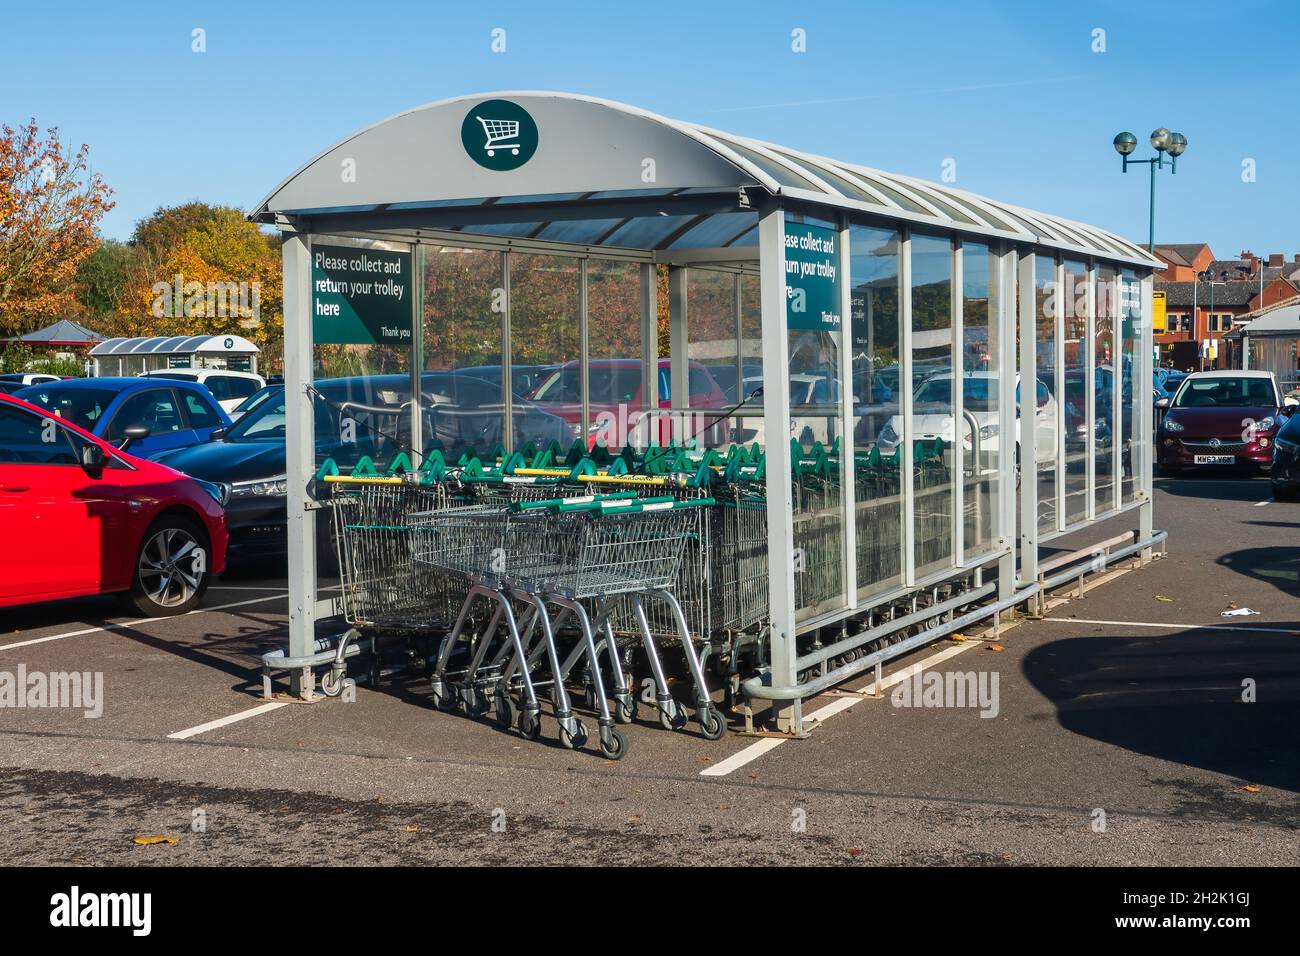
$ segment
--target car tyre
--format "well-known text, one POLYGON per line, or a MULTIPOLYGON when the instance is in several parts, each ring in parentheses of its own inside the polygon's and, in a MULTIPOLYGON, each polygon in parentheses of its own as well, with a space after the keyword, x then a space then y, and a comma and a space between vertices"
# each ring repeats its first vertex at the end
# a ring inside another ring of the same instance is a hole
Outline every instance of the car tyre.
POLYGON ((123 596, 129 611, 148 617, 160 617, 182 614, 194 609, 202 599, 211 580, 210 564, 205 562, 201 570, 195 570, 191 554, 197 548, 202 548, 210 561, 210 547, 207 535, 197 522, 183 515, 169 514, 156 519, 144 534, 134 562, 131 589, 123 596))

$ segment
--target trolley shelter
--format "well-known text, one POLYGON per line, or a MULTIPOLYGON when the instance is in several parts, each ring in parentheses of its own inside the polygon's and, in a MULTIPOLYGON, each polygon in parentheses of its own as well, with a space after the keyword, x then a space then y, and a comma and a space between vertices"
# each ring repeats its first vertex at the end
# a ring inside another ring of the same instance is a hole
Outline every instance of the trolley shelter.
POLYGON ((336 609, 317 576, 323 477, 341 467, 396 478, 437 468, 546 474, 555 466, 601 476, 677 476, 717 502, 718 546, 685 587, 704 587, 709 615, 687 618, 693 632, 748 700, 771 700, 776 727, 798 732, 801 700, 923 639, 1034 598, 1042 543, 1135 509, 1139 544, 1152 542, 1151 276, 1159 260, 1105 230, 918 180, 661 117, 626 105, 571 94, 524 92, 459 97, 407 111, 356 133, 317 156, 274 189, 252 216, 283 232, 291 619, 288 660, 318 651, 316 622, 336 609))
POLYGON ((92 348, 88 355, 94 361, 95 376, 137 375, 147 371, 182 368, 256 372, 259 348, 246 338, 236 335, 198 335, 194 336, 123 337, 104 340, 92 348))

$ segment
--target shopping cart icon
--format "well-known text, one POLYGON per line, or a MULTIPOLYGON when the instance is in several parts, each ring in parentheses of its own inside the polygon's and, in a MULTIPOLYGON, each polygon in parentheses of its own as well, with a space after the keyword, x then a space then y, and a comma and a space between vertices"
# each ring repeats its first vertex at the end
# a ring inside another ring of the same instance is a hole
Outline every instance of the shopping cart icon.
POLYGON ((486 119, 476 115, 475 117, 482 126, 486 137, 484 148, 489 157, 494 156, 497 149, 510 149, 512 155, 518 155, 520 151, 520 146, 518 141, 520 132, 520 122, 516 120, 502 120, 486 119))

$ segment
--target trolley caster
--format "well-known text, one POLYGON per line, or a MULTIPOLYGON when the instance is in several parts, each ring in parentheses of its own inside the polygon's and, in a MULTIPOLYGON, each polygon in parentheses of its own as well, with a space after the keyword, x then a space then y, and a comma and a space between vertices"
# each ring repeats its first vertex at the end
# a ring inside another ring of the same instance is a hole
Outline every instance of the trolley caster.
POLYGON ((677 731, 684 727, 687 721, 685 709, 672 698, 665 698, 656 701, 659 712, 659 721, 664 730, 677 731))
POLYGON ((432 687, 431 695, 432 703, 437 710, 444 712, 451 711, 456 706, 457 696, 453 689, 440 682, 435 682, 432 687))
POLYGON ((486 713, 489 708, 489 703, 486 694, 477 687, 470 690, 464 698, 464 710, 467 715, 476 718, 486 713))
POLYGON ((583 701, 586 709, 592 711, 599 711, 599 703, 594 685, 589 683, 584 686, 584 694, 583 701))
POLYGON ((726 730, 726 721, 718 711, 711 705, 706 705, 697 711, 697 716, 703 736, 709 740, 718 740, 723 736, 726 730))
POLYGON ((513 700, 507 694, 497 693, 494 702, 495 714, 494 719, 499 728, 506 730, 513 726, 518 718, 518 710, 513 700))
POLYGON ((561 724, 559 730, 559 738, 562 745, 568 749, 578 749, 585 745, 588 739, 588 730, 581 720, 574 718, 570 725, 561 724))
POLYGON ((345 669, 331 667, 331 669, 322 674, 320 682, 321 690, 326 696, 331 698, 338 697, 343 691, 348 682, 345 669))
POLYGON ((628 724, 632 723, 636 718, 638 709, 636 699, 629 694, 625 698, 620 698, 615 701, 614 714, 615 718, 619 723, 628 724))
POLYGON ((619 760, 626 754, 628 747, 627 739, 623 732, 612 727, 602 727, 600 734, 600 749, 603 757, 613 760, 619 760))
POLYGON ((518 729, 521 735, 529 740, 535 740, 540 736, 541 728, 541 721, 539 713, 532 713, 524 711, 519 714, 518 721, 518 729))

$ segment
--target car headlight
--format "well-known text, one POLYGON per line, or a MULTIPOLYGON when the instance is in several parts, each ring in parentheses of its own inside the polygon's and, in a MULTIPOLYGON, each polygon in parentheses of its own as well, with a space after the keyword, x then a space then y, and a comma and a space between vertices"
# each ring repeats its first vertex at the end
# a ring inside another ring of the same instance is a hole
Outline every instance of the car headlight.
POLYGON ((1184 426, 1178 421, 1171 419, 1166 419, 1163 424, 1165 431, 1171 433, 1180 433, 1184 431, 1184 426))
POLYGON ((222 482, 211 482, 199 479, 192 479, 201 488, 206 492, 220 505, 224 508, 230 500, 232 488, 230 484, 222 482))
POLYGON ((878 434, 878 440, 887 444, 895 444, 898 440, 898 436, 893 427, 891 422, 887 421, 881 428, 878 434))
POLYGON ((980 427, 979 432, 981 440, 987 440, 997 436, 999 432, 998 425, 994 424, 990 424, 980 427))
POLYGON ((235 483, 231 486, 230 497, 235 498, 262 497, 271 496, 283 496, 287 494, 287 474, 275 477, 235 483))
POLYGON ((1254 428, 1255 433, 1271 431, 1275 427, 1276 421, 1275 417, 1269 416, 1256 422, 1254 428))

